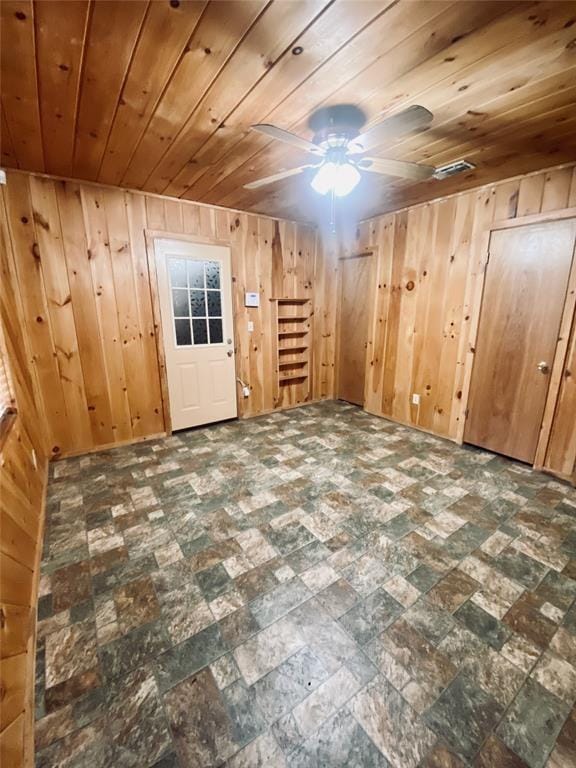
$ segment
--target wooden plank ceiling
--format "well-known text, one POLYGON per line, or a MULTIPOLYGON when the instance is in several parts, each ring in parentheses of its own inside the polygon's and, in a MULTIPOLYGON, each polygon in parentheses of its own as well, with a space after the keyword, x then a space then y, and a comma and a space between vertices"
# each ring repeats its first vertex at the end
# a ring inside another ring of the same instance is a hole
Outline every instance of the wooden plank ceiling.
POLYGON ((437 165, 464 157, 477 165, 477 169, 449 180, 413 183, 368 175, 343 205, 347 214, 362 218, 492 181, 570 161, 576 156, 576 2, 442 1, 438 0, 230 0, 130 0, 3 0, 2 8, 2 166, 72 177, 301 220, 323 216, 324 200, 312 193, 305 175, 250 193, 241 186, 252 179, 306 162, 308 156, 248 130, 254 122, 271 122, 311 138, 306 119, 317 106, 346 102, 357 104, 366 112, 369 123, 417 102, 435 113, 429 129, 389 142, 373 154, 437 165))

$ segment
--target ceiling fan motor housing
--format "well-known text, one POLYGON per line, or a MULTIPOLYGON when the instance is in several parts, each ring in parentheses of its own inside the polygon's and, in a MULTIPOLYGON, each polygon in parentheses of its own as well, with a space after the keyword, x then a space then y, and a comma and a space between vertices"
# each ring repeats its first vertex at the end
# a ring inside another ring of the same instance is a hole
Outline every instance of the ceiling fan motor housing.
POLYGON ((350 141, 359 135, 361 129, 366 122, 366 116, 363 111, 353 104, 341 104, 325 107, 315 111, 308 120, 308 125, 314 132, 314 143, 327 150, 345 149, 350 141))

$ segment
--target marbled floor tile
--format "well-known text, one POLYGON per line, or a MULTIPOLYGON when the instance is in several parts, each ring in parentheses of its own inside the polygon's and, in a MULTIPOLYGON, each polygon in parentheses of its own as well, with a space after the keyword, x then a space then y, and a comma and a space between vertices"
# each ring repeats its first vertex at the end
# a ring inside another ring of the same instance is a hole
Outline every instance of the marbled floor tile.
POLYGON ((472 760, 486 737, 497 724, 503 713, 503 708, 488 694, 481 689, 464 673, 460 673, 425 714, 425 720, 432 729, 445 740, 456 753, 466 760, 472 760))
POLYGON ((79 673, 58 684, 46 689, 44 698, 46 710, 49 713, 69 704, 89 691, 100 688, 102 681, 98 666, 93 669, 79 673))
MULTIPOLYGON (((459 757, 458 757, 445 746, 439 743, 429 752, 420 764, 418 768, 465 768, 465 765, 459 757)), ((496 766, 491 767, 496 768, 496 766)))
POLYGON ((246 686, 243 680, 239 679, 223 690, 221 694, 230 724, 230 730, 233 738, 238 748, 242 747, 264 732, 266 728, 266 722, 258 704, 254 690, 246 686))
POLYGON ((552 604, 564 612, 570 608, 576 598, 576 581, 560 573, 551 570, 545 577, 535 591, 540 598, 552 604))
POLYGON ((222 636, 228 646, 232 649, 241 644, 261 630, 259 625, 252 613, 249 606, 244 606, 220 620, 219 624, 222 636))
POLYGON ((311 599, 288 614, 290 618, 296 623, 299 632, 305 642, 320 660, 329 672, 334 672, 351 657, 355 656, 358 650, 358 646, 340 626, 337 622, 333 620, 316 599, 311 599))
POLYGON ((160 690, 164 692, 179 682, 205 667, 224 654, 228 650, 222 638, 218 624, 213 624, 195 635, 155 656, 153 663, 160 690))
POLYGON ((291 754, 289 758, 289 768, 353 768, 389 768, 389 764, 352 715, 348 709, 344 708, 335 714, 322 725, 319 730, 291 754))
POLYGON ((361 557, 343 571, 343 575, 351 585, 362 597, 366 597, 380 586, 392 575, 378 558, 370 554, 366 554, 361 557))
POLYGON ((521 553, 509 548, 493 558, 494 566, 505 575, 529 589, 535 589, 547 573, 547 568, 542 564, 521 553))
POLYGON ((293 569, 296 574, 300 574, 329 557, 331 553, 329 546, 330 541, 326 542, 314 540, 313 541, 299 549, 292 552, 286 557, 287 564, 293 569))
POLYGON ((269 732, 261 735, 241 750, 232 758, 226 764, 226 768, 288 768, 284 755, 273 735, 269 732))
POLYGON ((428 642, 423 636, 401 617, 378 638, 380 645, 405 668, 409 669, 411 677, 424 684, 429 686, 438 693, 444 689, 456 674, 457 668, 453 665, 448 656, 428 642))
POLYGON ((46 653, 46 687, 50 688, 83 672, 95 669, 98 665, 95 630, 94 625, 89 622, 74 624, 55 631, 47 636, 45 645, 46 653))
POLYGON ((219 689, 222 690, 240 678, 240 672, 231 654, 227 654, 220 657, 210 664, 210 670, 219 689))
POLYGON ((542 686, 562 700, 571 705, 576 701, 576 669, 568 662, 550 651, 546 651, 541 657, 531 673, 531 677, 541 684, 542 686))
POLYGON ((340 618, 339 622, 344 628, 359 644, 363 645, 382 632, 402 613, 403 608, 385 589, 381 588, 372 593, 365 599, 359 602, 349 611, 340 618))
POLYGON ((425 564, 421 564, 407 576, 406 579, 422 593, 429 591, 442 577, 442 572, 436 570, 425 564))
POLYGON ((190 768, 203 768, 207 766, 218 765, 233 755, 239 749, 233 737, 227 712, 217 687, 209 670, 204 670, 197 675, 187 678, 172 688, 164 697, 164 705, 169 724, 174 737, 174 745, 181 764, 190 768))
POLYGON ((543 601, 533 593, 525 592, 510 609, 504 617, 503 622, 514 631, 542 649, 547 647, 556 631, 557 625, 540 611, 543 601))
POLYGON ((103 729, 103 723, 97 722, 74 732, 37 753, 36 758, 36 768, 54 768, 54 766, 70 767, 77 766, 84 766, 92 768, 109 768, 114 765, 113 748, 103 729))
POLYGON ((572 766, 576 764, 576 708, 573 708, 561 730, 556 743, 547 764, 547 768, 563 768, 566 766, 572 766))
POLYGON ((487 739, 481 749, 474 761, 474 768, 528 768, 526 763, 517 755, 513 752, 495 735, 491 734, 487 739))
POLYGON ((344 666, 339 669, 334 675, 322 683, 306 698, 295 706, 292 712, 293 716, 297 723, 299 732, 306 738, 316 731, 325 720, 347 701, 359 690, 360 684, 354 675, 344 666))
POLYGON ((253 684, 307 644, 297 624, 291 616, 279 620, 239 646, 234 651, 234 656, 244 679, 249 685, 253 684))
POLYGON ((230 577, 222 564, 219 563, 196 573, 196 578, 201 591, 205 599, 209 602, 231 589, 232 585, 230 577))
POLYGON ((177 644, 194 635, 207 627, 215 621, 215 617, 195 584, 191 582, 161 596, 161 610, 164 624, 172 643, 177 644))
POLYGON ((576 637, 563 627, 559 627, 550 644, 550 648, 561 657, 570 663, 574 667, 576 668, 576 637))
POLYGON ((252 601, 257 597, 266 593, 275 587, 279 582, 272 568, 272 561, 241 574, 233 580, 235 587, 246 602, 252 601))
POLYGON ((100 648, 99 653, 104 674, 109 681, 124 675, 142 665, 167 649, 170 645, 166 631, 160 623, 156 622, 136 628, 118 639, 100 648))
POLYGON ((52 596, 53 609, 57 612, 68 608, 89 598, 91 594, 90 566, 89 561, 85 560, 64 567, 55 571, 51 576, 52 596))
POLYGON ((454 614, 459 621, 482 640, 489 644, 497 650, 500 650, 510 635, 510 630, 508 626, 497 619, 470 600, 460 607, 454 614))
POLYGON ((172 744, 157 686, 152 671, 143 666, 110 686, 108 715, 112 740, 119 765, 134 766, 152 765, 166 753, 171 750, 172 744))
POLYGON ((309 648, 305 647, 291 656, 284 662, 256 682, 253 687, 258 705, 268 723, 272 723, 291 710, 328 678, 329 674, 319 658, 309 648))
POLYGON ((264 628, 288 613, 293 609, 310 598, 312 594, 307 586, 298 577, 279 585, 266 594, 257 597, 251 604, 250 608, 253 615, 261 628, 264 628))
POLYGON ((570 711, 570 707, 544 688, 536 680, 529 679, 522 688, 497 729, 497 734, 508 747, 523 759, 530 768, 543 768, 550 752, 570 711))
POLYGON ((475 580, 458 570, 454 570, 449 573, 436 584, 427 594, 427 601, 436 606, 449 612, 453 612, 463 604, 480 586, 475 580))
POLYGON ((359 598, 358 594, 348 583, 345 579, 340 579, 317 594, 317 598, 326 611, 336 620, 346 613, 358 602, 359 598))
POLYGON ((457 624, 451 614, 444 610, 428 604, 425 598, 419 600, 407 610, 403 615, 404 619, 432 644, 437 645, 450 631, 457 624))
POLYGON ((353 698, 350 704, 351 712, 375 745, 393 765, 400 765, 406 768, 415 768, 436 741, 436 736, 422 721, 391 685, 380 676, 372 681, 353 698))
POLYGON ((164 438, 51 464, 38 612, 36 668, 37 764, 49 768, 182 768, 186 767, 373 768, 564 768, 574 761, 574 717, 565 719, 573 704, 576 668, 576 490, 527 468, 468 446, 463 448, 370 415, 343 402, 328 402, 247 420, 186 431, 164 438))
POLYGON ((152 580, 148 575, 119 586, 114 592, 114 599, 117 617, 121 632, 125 633, 137 627, 151 622, 158 618, 160 611, 160 607, 157 599, 152 580))

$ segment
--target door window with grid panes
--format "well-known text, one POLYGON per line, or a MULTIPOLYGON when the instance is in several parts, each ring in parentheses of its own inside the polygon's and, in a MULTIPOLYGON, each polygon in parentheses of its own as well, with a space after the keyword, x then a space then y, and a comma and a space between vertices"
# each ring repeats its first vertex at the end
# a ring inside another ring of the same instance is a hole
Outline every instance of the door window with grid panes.
POLYGON ((222 292, 219 261, 204 261, 187 259, 169 258, 168 262, 176 347, 223 344, 222 292))

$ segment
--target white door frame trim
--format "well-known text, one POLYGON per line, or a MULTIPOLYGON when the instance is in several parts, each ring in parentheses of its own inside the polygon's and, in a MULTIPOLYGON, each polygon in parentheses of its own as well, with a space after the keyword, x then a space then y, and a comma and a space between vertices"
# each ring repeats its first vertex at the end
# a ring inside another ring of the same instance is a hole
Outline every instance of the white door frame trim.
MULTIPOLYGON (((235 364, 235 379, 238 375, 237 350, 237 342, 234 312, 233 277, 233 244, 229 241, 206 237, 199 235, 191 235, 160 230, 144 229, 146 248, 150 289, 154 324, 156 347, 160 376, 163 416, 167 436, 172 434, 172 421, 170 413, 170 402, 168 386, 168 376, 164 343, 164 330, 161 313, 157 263, 156 240, 179 240, 195 245, 211 245, 229 248, 230 254, 231 279, 230 284, 232 313, 231 314, 232 334, 235 364)), ((237 385, 236 387, 236 397, 237 413, 240 414, 240 400, 237 385)))

